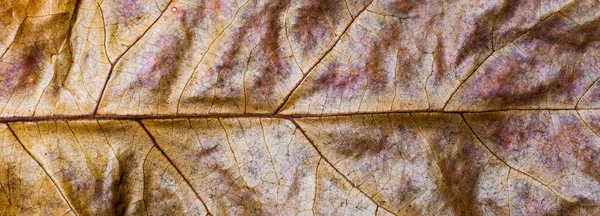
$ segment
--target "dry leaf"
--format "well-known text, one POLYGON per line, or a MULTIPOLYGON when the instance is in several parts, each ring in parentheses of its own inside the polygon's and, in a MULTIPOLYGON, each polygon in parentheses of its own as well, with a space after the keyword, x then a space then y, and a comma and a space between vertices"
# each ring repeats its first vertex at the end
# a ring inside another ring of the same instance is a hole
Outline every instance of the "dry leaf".
POLYGON ((0 215, 600 215, 600 2, 595 0, 506 0, 484 1, 370 0, 184 0, 180 1, 152 0, 56 0, 52 1, 6 0, 0 2, 0 215))

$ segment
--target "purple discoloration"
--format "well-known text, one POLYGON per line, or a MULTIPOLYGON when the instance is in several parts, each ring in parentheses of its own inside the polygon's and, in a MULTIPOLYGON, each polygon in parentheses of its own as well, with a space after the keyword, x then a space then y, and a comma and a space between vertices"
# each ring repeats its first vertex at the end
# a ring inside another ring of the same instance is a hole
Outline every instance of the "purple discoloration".
POLYGON ((15 61, 3 63, 6 68, 4 71, 0 71, 0 76, 2 79, 2 87, 0 87, 0 92, 5 93, 0 95, 0 97, 6 97, 11 96, 6 93, 12 92, 18 88, 28 88, 32 87, 38 82, 39 78, 39 65, 44 57, 41 52, 35 45, 25 48, 25 52, 17 54, 13 59, 15 61))
POLYGON ((314 86, 315 90, 318 88, 326 88, 334 95, 338 96, 342 96, 348 90, 350 94, 346 95, 346 97, 354 97, 357 92, 358 88, 358 82, 363 79, 364 74, 360 73, 365 69, 358 65, 347 65, 339 63, 333 63, 327 66, 325 74, 324 74, 316 80, 316 86, 314 86))
POLYGON ((201 24, 205 22, 210 19, 215 19, 218 15, 228 16, 231 12, 231 8, 223 4, 223 0, 209 0, 211 1, 206 1, 201 5, 190 7, 186 5, 181 7, 175 7, 171 8, 172 16, 183 24, 186 34, 187 40, 193 40, 197 37, 201 35, 197 35, 198 31, 198 28, 201 28, 201 24))
POLYGON ((551 164, 556 171, 565 171, 575 166, 580 167, 583 172, 598 181, 600 181, 600 157, 600 148, 598 148, 596 136, 593 132, 587 129, 584 123, 574 111, 567 114, 556 115, 554 119, 558 119, 555 133, 550 139, 555 141, 553 152, 546 153, 548 160, 548 164, 551 164))
POLYGON ((117 2, 117 9, 116 7, 117 12, 121 15, 123 22, 128 23, 126 22, 132 21, 138 19, 142 16, 143 9, 141 5, 137 1, 139 0, 121 0, 117 2))
POLYGON ((257 14, 242 14, 242 20, 246 20, 229 38, 233 38, 218 49, 224 53, 217 60, 208 70, 206 74, 200 80, 203 85, 208 87, 200 89, 196 96, 192 96, 187 98, 182 101, 185 104, 191 104, 196 103, 206 97, 207 92, 212 91, 216 88, 222 93, 218 96, 214 96, 214 100, 223 99, 230 99, 240 92, 240 87, 231 83, 232 78, 238 73, 243 73, 242 69, 245 68, 246 58, 240 55, 243 51, 243 44, 250 40, 253 35, 252 32, 254 31, 257 18, 257 14))
MULTIPOLYGON (((222 185, 226 185, 227 189, 222 191, 216 191, 221 194, 216 195, 210 193, 215 190, 209 190, 209 192, 209 197, 218 197, 219 199, 215 200, 218 206, 231 206, 232 204, 236 206, 243 207, 246 213, 267 214, 262 208, 263 204, 260 200, 258 196, 254 194, 253 190, 254 189, 245 184, 244 180, 239 177, 235 177, 235 175, 231 169, 226 169, 217 164, 216 172, 213 173, 213 175, 217 175, 221 177, 216 178, 223 181, 222 185), (226 194, 225 191, 229 191, 226 194)), ((220 213, 225 214, 225 211, 220 213)))
POLYGON ((137 79, 132 85, 138 85, 146 89, 154 90, 158 90, 160 86, 160 81, 163 79, 167 79, 176 77, 178 56, 181 52, 181 49, 187 47, 187 42, 173 35, 165 35, 156 41, 154 45, 160 48, 160 52, 152 52, 148 51, 143 53, 143 56, 147 61, 140 70, 136 72, 137 79))
MULTIPOLYGON (((375 94, 384 90, 390 82, 389 71, 386 67, 386 59, 390 54, 402 49, 398 38, 401 34, 399 28, 395 25, 399 23, 393 23, 384 27, 379 34, 382 38, 372 43, 362 45, 361 49, 366 52, 366 56, 363 58, 361 63, 356 62, 349 64, 335 62, 328 65, 324 74, 316 80, 316 84, 313 91, 322 90, 327 90, 332 95, 337 97, 352 98, 358 95, 360 87, 361 82, 364 81, 367 89, 375 93, 375 94)), ((402 71, 400 76, 409 76, 415 71, 402 71)), ((409 62, 404 68, 412 68, 409 62)), ((399 59, 404 57, 398 54, 399 59)))
MULTIPOLYGON (((248 89, 254 97, 266 97, 272 94, 276 81, 288 78, 291 72, 287 57, 282 55, 279 42, 280 32, 283 27, 280 18, 289 3, 288 1, 277 1, 260 8, 257 12, 241 14, 243 22, 241 26, 229 37, 233 38, 219 49, 224 51, 220 59, 209 69, 207 74, 202 80, 205 85, 210 87, 201 89, 200 95, 215 88, 219 89, 224 96, 237 95, 241 89, 241 86, 231 84, 231 78, 240 73, 244 73, 248 61, 248 57, 243 55, 244 46, 254 41, 256 36, 260 36, 257 47, 252 54, 257 61, 259 74, 254 78, 250 88, 248 89)), ((187 98, 183 103, 188 103, 195 102, 201 99, 200 96, 187 98)))
POLYGON ((175 12, 177 17, 181 19, 185 26, 196 27, 203 21, 207 18, 211 18, 223 13, 225 9, 227 11, 226 16, 229 11, 229 7, 224 7, 222 0, 209 0, 211 1, 206 1, 201 5, 197 7, 189 8, 178 8, 175 12))
POLYGON ((546 135, 550 135, 550 132, 546 129, 550 126, 541 119, 545 117, 539 115, 523 116, 516 116, 510 119, 508 124, 498 122, 501 121, 508 121, 506 120, 501 120, 498 115, 490 115, 485 118, 491 121, 486 126, 491 132, 491 136, 493 143, 497 143, 502 150, 507 152, 507 154, 517 156, 516 160, 518 161, 522 158, 518 158, 522 151, 524 151, 530 148, 532 143, 541 142, 540 138, 546 135), (529 130, 523 130, 523 128, 527 128, 529 130))
POLYGON ((471 90, 459 100, 460 106, 469 106, 474 104, 484 107, 491 105, 498 107, 514 106, 521 107, 537 106, 541 108, 552 107, 562 108, 575 106, 578 99, 586 90, 587 86, 592 84, 588 76, 589 68, 595 68, 594 55, 584 55, 592 44, 600 39, 600 19, 583 25, 577 25, 566 19, 559 16, 555 16, 548 19, 524 38, 516 42, 514 47, 502 56, 493 57, 482 68, 484 72, 471 79, 471 90))
POLYGON ((555 82, 543 82, 535 79, 542 79, 539 74, 532 74, 532 69, 539 67, 538 65, 545 63, 540 61, 534 56, 530 56, 517 51, 513 52, 510 58, 506 58, 496 59, 484 67, 484 73, 476 77, 473 82, 476 86, 471 94, 470 98, 477 98, 475 102, 487 104, 493 104, 497 106, 504 106, 517 104, 524 105, 533 104, 545 100, 549 87, 555 82))
POLYGON ((208 76, 207 81, 217 88, 229 92, 236 92, 240 90, 228 85, 230 78, 234 76, 237 72, 238 73, 243 71, 239 71, 245 63, 244 59, 239 55, 242 50, 242 48, 240 44, 247 40, 253 27, 249 21, 240 28, 238 30, 232 37, 231 43, 225 45, 225 51, 221 58, 219 62, 211 67, 208 72, 208 76))

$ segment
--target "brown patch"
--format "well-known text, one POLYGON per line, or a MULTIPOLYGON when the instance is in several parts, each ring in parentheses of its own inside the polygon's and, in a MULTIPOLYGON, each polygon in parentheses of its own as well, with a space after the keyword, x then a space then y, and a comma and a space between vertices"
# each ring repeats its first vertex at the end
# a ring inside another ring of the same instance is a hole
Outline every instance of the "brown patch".
POLYGON ((123 24, 124 23, 126 23, 140 19, 142 17, 143 7, 137 1, 139 0, 119 0, 117 3, 117 12, 121 15, 123 24))
POLYGON ((540 40, 552 45, 562 46, 565 48, 574 50, 580 52, 590 46, 590 44, 600 41, 600 18, 581 25, 572 22, 558 16, 556 16, 551 18, 538 28, 531 32, 531 40, 540 40))
POLYGON ((445 77, 445 76, 448 71, 446 66, 447 62, 445 59, 445 51, 443 37, 441 34, 436 34, 437 41, 437 45, 434 54, 435 68, 436 66, 435 74, 433 74, 434 80, 434 84, 435 86, 439 86, 441 82, 445 77))
MULTIPOLYGON (((228 170, 223 170, 219 168, 215 171, 221 177, 217 179, 223 180, 221 185, 225 185, 229 187, 226 191, 221 191, 224 196, 231 202, 235 205, 243 207, 245 210, 244 214, 249 215, 261 215, 262 211, 262 203, 253 191, 253 189, 244 184, 244 180, 240 177, 234 178, 232 173, 228 170)), ((215 202, 220 206, 229 206, 232 204, 224 200, 219 199, 215 202)), ((209 198, 216 196, 209 193, 209 198)))
MULTIPOLYGON (((367 77, 369 81, 368 87, 370 90, 379 91, 385 89, 386 85, 389 81, 385 69, 385 57, 389 54, 385 51, 389 51, 400 48, 399 37, 402 35, 398 27, 399 23, 393 23, 388 25, 383 28, 380 33, 382 37, 380 41, 375 42, 374 45, 369 47, 367 55, 367 61, 365 66, 367 77)), ((404 73, 411 73, 414 71, 407 71, 404 73)))
POLYGON ((423 0, 394 0, 396 1, 391 1, 387 3, 386 7, 386 11, 388 11, 401 16, 404 16, 408 14, 419 5, 423 5, 427 2, 423 0))
POLYGON ((335 149, 344 155, 352 157, 375 156, 391 146, 388 135, 384 132, 382 128, 378 128, 376 135, 361 135, 354 133, 344 133, 341 138, 335 139, 340 141, 334 145, 336 145, 335 149))
POLYGON ((260 50, 257 58, 259 66, 260 73, 254 80, 253 88, 250 89, 253 95, 261 96, 270 95, 274 90, 273 86, 276 84, 277 80, 283 80, 289 77, 291 69, 289 63, 288 58, 281 53, 279 41, 280 37, 280 33, 283 28, 280 18, 284 11, 288 7, 289 1, 287 0, 280 0, 265 8, 265 16, 266 22, 261 29, 263 32, 259 46, 260 50))
POLYGON ((472 56, 476 56, 485 52, 490 52, 492 47, 489 47, 493 38, 492 35, 492 27, 488 23, 488 19, 487 14, 483 14, 476 20, 475 29, 469 34, 468 38, 460 48, 455 60, 455 64, 458 66, 467 58, 472 56))
POLYGON ((44 57, 42 52, 37 48, 35 44, 32 44, 24 49, 24 52, 16 54, 13 62, 9 62, 3 63, 6 68, 4 71, 0 71, 0 76, 2 79, 2 86, 0 86, 0 97, 10 97, 9 93, 14 91, 17 89, 24 89, 33 87, 39 82, 40 76, 40 65, 44 57))
POLYGON ((474 142, 470 136, 464 134, 465 130, 467 126, 460 124, 453 124, 449 123, 448 119, 437 119, 444 126, 435 129, 443 133, 430 138, 428 142, 431 147, 435 160, 441 172, 441 191, 444 193, 448 200, 452 200, 451 206, 455 213, 459 215, 478 215, 482 214, 476 207, 478 203, 476 194, 479 177, 483 170, 484 164, 480 163, 481 154, 483 150, 478 147, 474 147, 474 142))
POLYGON ((382 47, 374 46, 368 53, 368 61, 365 68, 366 68, 369 82, 368 85, 369 89, 377 91, 381 91, 385 88, 388 81, 387 74, 384 67, 385 55, 381 51, 382 47))
POLYGON ((582 213, 581 209, 583 209, 586 207, 592 207, 592 209, 595 205, 595 202, 585 197, 577 197, 575 201, 573 202, 569 202, 565 200, 560 200, 560 203, 558 209, 558 215, 578 215, 582 213))
POLYGON ((319 44, 327 38, 331 36, 334 30, 333 27, 338 25, 341 20, 337 16, 342 10, 337 1, 312 0, 308 0, 303 2, 303 6, 298 11, 298 15, 296 18, 295 23, 291 28, 292 35, 301 42, 308 53, 312 53, 318 44, 319 44))

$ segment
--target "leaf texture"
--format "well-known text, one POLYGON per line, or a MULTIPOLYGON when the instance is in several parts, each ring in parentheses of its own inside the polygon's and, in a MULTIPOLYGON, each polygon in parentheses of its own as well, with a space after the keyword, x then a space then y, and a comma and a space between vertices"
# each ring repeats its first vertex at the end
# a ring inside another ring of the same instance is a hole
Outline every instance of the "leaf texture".
POLYGON ((178 0, 56 0, 50 1, 0 0, 0 215, 526 215, 600 215, 600 2, 593 0, 496 0, 492 1, 366 0, 178 0))

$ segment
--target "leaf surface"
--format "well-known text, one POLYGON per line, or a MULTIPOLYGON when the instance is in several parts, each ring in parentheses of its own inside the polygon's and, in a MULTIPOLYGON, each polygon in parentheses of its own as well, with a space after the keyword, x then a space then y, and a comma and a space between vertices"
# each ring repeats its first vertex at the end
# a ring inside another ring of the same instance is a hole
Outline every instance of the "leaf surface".
POLYGON ((536 215, 600 215, 600 2, 593 0, 500 0, 490 1, 366 0, 179 0, 58 0, 54 1, 0 0, 0 215, 536 215))

